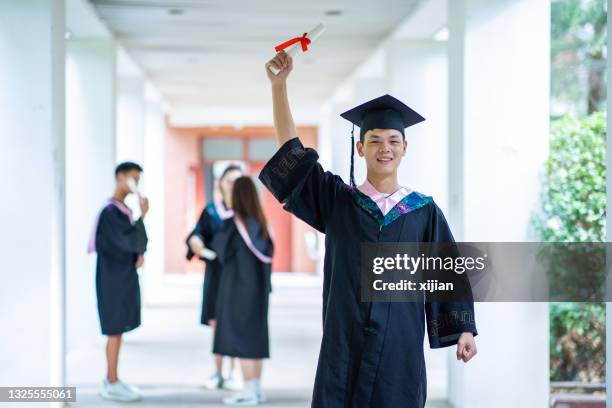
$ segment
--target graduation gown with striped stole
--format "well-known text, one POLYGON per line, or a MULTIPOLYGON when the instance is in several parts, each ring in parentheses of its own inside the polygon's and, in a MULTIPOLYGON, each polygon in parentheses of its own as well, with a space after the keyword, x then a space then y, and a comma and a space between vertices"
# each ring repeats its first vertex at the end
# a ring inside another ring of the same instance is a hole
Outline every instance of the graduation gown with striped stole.
POLYGON ((139 280, 135 264, 139 255, 145 254, 148 239, 142 217, 134 222, 128 209, 121 203, 114 203, 112 201, 101 211, 95 231, 95 241, 93 245, 97 253, 96 276, 96 288, 98 309, 102 333, 106 335, 117 335, 137 328, 141 323, 141 304, 139 280))
POLYGON ((268 304, 271 287, 271 258, 273 254, 273 244, 271 239, 262 239, 261 234, 262 226, 254 219, 245 219, 244 228, 240 233, 237 219, 233 217, 224 221, 212 240, 212 248, 217 254, 222 266, 222 270, 216 307, 217 319, 213 349, 213 353, 234 357, 254 359, 269 358, 268 304))
POLYGON ((361 242, 453 242, 452 234, 442 213, 431 197, 415 192, 410 193, 385 215, 368 196, 344 183, 340 177, 322 169, 315 150, 304 147, 297 137, 285 143, 264 167, 259 178, 286 210, 325 234, 325 249, 323 293, 323 333, 311 406, 318 408, 331 407, 424 408, 426 397, 426 371, 423 348, 426 325, 430 347, 437 348, 455 345, 462 331, 476 333, 472 302, 458 303, 408 302, 360 302, 361 242))

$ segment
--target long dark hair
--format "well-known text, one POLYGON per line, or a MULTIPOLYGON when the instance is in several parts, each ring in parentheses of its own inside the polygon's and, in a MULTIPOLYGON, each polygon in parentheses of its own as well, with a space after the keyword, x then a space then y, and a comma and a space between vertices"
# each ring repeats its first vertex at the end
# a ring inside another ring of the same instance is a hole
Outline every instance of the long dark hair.
POLYGON ((262 234, 261 236, 264 240, 269 238, 267 227, 267 221, 262 209, 261 205, 255 185, 251 178, 247 176, 241 176, 235 180, 233 187, 232 198, 232 208, 237 218, 244 223, 247 218, 253 218, 262 226, 262 234))

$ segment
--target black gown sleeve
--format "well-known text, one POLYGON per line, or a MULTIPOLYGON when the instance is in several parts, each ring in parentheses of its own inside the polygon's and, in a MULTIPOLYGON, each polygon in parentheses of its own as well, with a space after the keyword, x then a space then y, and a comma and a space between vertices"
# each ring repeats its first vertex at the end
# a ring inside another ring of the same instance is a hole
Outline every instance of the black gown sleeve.
MULTIPOLYGON (((462 279, 459 283, 463 284, 470 296, 467 301, 464 295, 460 301, 451 301, 447 302, 435 301, 426 301, 425 307, 428 332, 428 337, 431 348, 436 348, 447 347, 456 344, 460 335, 464 332, 471 332, 475 337, 477 333, 474 317, 474 305, 471 299, 471 291, 469 282, 465 275, 461 275, 462 279)), ((436 204, 432 201, 430 217, 425 237, 426 242, 439 243, 453 243, 455 242, 447 222, 442 212, 436 204)))
POLYGON ((261 181, 280 203, 284 204, 284 209, 292 213, 319 231, 325 233, 326 224, 331 214, 340 192, 347 188, 345 184, 340 177, 329 172, 324 171, 318 161, 318 153, 313 149, 304 147, 298 137, 285 142, 264 167, 259 176, 261 181))
MULTIPOLYGON (((211 217, 208 213, 206 206, 202 211, 200 216, 193 230, 186 239, 187 251, 186 257, 189 261, 197 254, 194 254, 190 247, 189 242, 192 236, 198 236, 203 242, 205 246, 209 243, 212 238, 211 223, 211 217)), ((202 257, 198 255, 199 259, 203 259, 202 257)))
POLYGON ((142 255, 146 250, 148 239, 142 218, 138 219, 133 226, 129 221, 128 217, 112 206, 109 206, 101 213, 96 234, 96 248, 99 253, 125 253, 142 255))

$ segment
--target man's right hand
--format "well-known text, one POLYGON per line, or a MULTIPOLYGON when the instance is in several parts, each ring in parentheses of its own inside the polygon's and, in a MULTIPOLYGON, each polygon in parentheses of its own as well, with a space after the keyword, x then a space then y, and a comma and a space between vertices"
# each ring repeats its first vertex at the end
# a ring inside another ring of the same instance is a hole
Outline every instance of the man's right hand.
POLYGON ((285 53, 285 51, 280 51, 276 56, 266 63, 265 68, 268 77, 272 85, 279 84, 284 84, 293 68, 293 63, 292 58, 285 53), (276 76, 270 71, 269 66, 273 66, 280 70, 280 71, 276 76))
POLYGON ((289 104, 286 80, 293 68, 292 58, 283 51, 281 51, 272 59, 266 65, 266 71, 271 84, 273 111, 273 119, 277 142, 279 146, 283 145, 287 141, 297 136, 297 129, 293 120, 289 104), (279 69, 278 75, 275 75, 269 70, 268 65, 279 69))
POLYGON ((149 200, 145 197, 143 197, 139 196, 139 202, 141 210, 141 216, 143 219, 148 212, 149 210, 149 200))
POLYGON ((136 265, 135 265, 137 269, 142 267, 144 263, 144 257, 143 255, 139 255, 136 262, 136 265))

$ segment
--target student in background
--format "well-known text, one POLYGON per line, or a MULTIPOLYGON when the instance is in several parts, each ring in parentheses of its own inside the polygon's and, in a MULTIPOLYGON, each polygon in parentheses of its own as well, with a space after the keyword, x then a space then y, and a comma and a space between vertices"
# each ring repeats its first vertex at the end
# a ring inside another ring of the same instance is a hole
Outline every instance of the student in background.
POLYGON ((124 200, 129 193, 136 189, 142 169, 137 163, 125 162, 117 166, 115 171, 116 185, 114 193, 100 213, 89 244, 89 252, 97 252, 96 275, 96 288, 98 309, 102 333, 108 337, 106 352, 108 370, 99 394, 105 399, 119 401, 135 401, 141 398, 138 390, 118 379, 118 362, 123 333, 133 330, 141 324, 141 306, 139 281, 137 269, 143 265, 147 242, 147 235, 143 221, 149 209, 149 201, 139 195, 141 217, 137 220, 133 219, 132 212, 125 204, 124 200))
POLYGON ((240 177, 235 181, 232 196, 233 217, 225 221, 213 239, 212 245, 223 267, 219 288, 219 296, 216 309, 217 323, 214 344, 214 353, 239 358, 245 384, 244 390, 233 396, 224 399, 225 404, 238 406, 247 405, 258 405, 266 400, 260 384, 264 358, 269 358, 268 312, 273 245, 255 186, 250 177, 240 177))
MULTIPOLYGON (((201 324, 210 326, 214 333, 216 322, 215 306, 217 301, 219 284, 221 273, 221 264, 214 253, 210 249, 210 244, 215 234, 224 220, 232 216, 233 212, 228 204, 231 200, 232 187, 236 179, 242 175, 242 169, 236 165, 230 165, 225 168, 218 181, 218 189, 215 193, 212 201, 204 208, 194 229, 187 239, 188 254, 187 259, 192 259, 195 255, 206 262, 204 278, 201 319, 201 324)), ((204 386, 209 389, 216 389, 220 388, 235 389, 236 385, 233 375, 234 361, 230 360, 230 370, 227 376, 223 377, 223 355, 214 354, 216 371, 206 382, 204 386)))

